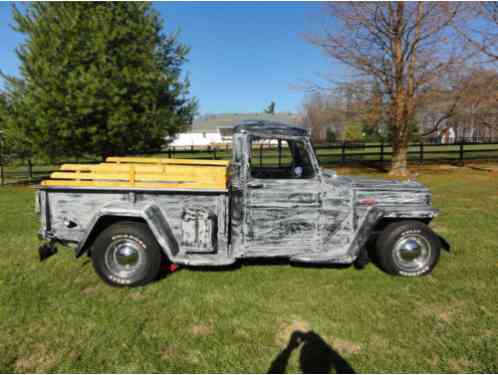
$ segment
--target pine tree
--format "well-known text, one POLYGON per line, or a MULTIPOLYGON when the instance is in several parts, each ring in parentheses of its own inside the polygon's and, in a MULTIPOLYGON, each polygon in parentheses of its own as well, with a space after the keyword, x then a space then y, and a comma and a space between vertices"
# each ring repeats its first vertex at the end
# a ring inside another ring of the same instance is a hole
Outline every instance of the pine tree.
POLYGON ((129 152, 156 149, 164 143, 164 137, 172 135, 191 122, 196 106, 196 101, 188 98, 189 82, 181 77, 181 68, 190 49, 177 41, 177 35, 162 34, 162 19, 147 3, 125 2, 63 3, 31 3, 23 13, 14 7, 14 29, 26 35, 26 41, 16 49, 21 62, 21 85, 13 77, 7 77, 7 85, 19 108, 28 111, 21 119, 15 116, 8 122, 17 129, 19 133, 29 137, 35 150, 50 157, 59 156, 123 154, 129 152), (30 118, 33 123, 26 123, 25 118, 30 118))

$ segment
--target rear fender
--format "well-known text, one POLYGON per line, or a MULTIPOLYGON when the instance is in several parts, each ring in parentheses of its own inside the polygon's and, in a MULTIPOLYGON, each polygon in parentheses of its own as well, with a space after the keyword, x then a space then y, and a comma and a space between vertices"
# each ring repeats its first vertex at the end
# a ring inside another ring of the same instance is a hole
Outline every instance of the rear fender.
POLYGON ((179 246, 168 222, 167 217, 161 209, 156 204, 119 204, 113 203, 113 204, 102 207, 93 217, 75 251, 77 258, 87 252, 97 232, 102 229, 102 224, 105 220, 114 218, 126 220, 128 218, 142 219, 148 226, 166 256, 170 259, 179 253, 179 246))

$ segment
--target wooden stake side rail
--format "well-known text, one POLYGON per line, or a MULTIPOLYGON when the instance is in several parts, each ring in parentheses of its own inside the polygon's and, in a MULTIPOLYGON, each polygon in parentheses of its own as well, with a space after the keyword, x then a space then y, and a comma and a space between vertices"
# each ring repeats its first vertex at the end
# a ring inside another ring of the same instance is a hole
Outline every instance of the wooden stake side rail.
POLYGON ((223 166, 228 167, 231 161, 227 160, 211 160, 189 159, 180 159, 160 158, 138 157, 107 157, 105 162, 110 163, 125 164, 129 163, 140 164, 162 164, 187 165, 210 166, 223 166))
POLYGON ((52 173, 49 180, 42 181, 41 186, 108 187, 174 189, 196 189, 225 190, 228 182, 228 169, 229 161, 213 161, 182 159, 170 159, 126 157, 124 158, 107 158, 105 163, 95 164, 65 164, 61 166, 60 170, 52 173))

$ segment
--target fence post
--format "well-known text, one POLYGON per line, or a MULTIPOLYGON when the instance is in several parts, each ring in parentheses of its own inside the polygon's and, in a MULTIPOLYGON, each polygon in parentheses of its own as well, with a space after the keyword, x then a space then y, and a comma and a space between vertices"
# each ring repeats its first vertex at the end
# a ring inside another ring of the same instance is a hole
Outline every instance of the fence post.
POLYGON ((422 164, 424 159, 424 146, 423 142, 420 142, 420 149, 419 160, 419 164, 422 164))
POLYGON ((168 158, 172 159, 171 158, 171 149, 169 146, 167 152, 168 150, 168 158))
POLYGON ((279 168, 281 166, 282 158, 282 146, 280 138, 278 141, 278 164, 279 168))
POLYGON ((346 149, 346 145, 345 141, 342 142, 341 159, 341 165, 345 165, 345 157, 346 157, 345 153, 346 149))
POLYGON ((460 143, 460 159, 460 166, 464 166, 464 140, 462 139, 460 143))
POLYGON ((263 147, 263 143, 260 143, 260 150, 259 155, 260 167, 262 167, 262 157, 263 147))
POLYGON ((216 150, 216 146, 214 146, 213 149, 213 159, 216 160, 217 159, 216 150))
MULTIPOLYGON (((3 187, 4 185, 4 169, 3 158, 1 154, 0 155, 0 186, 3 187)), ((0 151, 1 153, 1 149, 0 151)))
POLYGON ((32 168, 32 163, 30 158, 29 157, 27 161, 28 165, 28 178, 29 182, 32 182, 33 177, 32 168))
POLYGON ((384 161, 384 141, 382 141, 380 147, 380 161, 381 167, 383 167, 384 161))

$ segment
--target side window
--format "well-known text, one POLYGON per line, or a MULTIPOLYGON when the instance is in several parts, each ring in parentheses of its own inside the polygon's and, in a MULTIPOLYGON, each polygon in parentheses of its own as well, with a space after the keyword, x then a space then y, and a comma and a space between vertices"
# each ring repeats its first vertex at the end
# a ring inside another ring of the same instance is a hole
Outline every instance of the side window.
POLYGON ((310 178, 314 176, 313 169, 305 143, 301 141, 291 141, 282 139, 253 137, 251 141, 250 154, 250 173, 252 177, 264 179, 289 179, 310 178))

